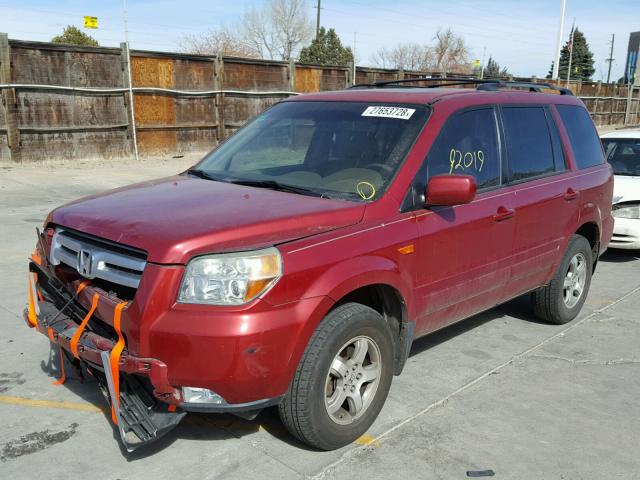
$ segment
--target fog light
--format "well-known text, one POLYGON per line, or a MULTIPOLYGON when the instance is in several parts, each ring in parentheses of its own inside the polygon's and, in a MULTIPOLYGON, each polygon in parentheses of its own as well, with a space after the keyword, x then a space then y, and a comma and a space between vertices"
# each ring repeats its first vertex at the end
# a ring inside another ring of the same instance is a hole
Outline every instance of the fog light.
POLYGON ((182 387, 182 391, 184 402, 188 403, 207 404, 221 405, 227 402, 219 395, 208 389, 196 387, 182 387))

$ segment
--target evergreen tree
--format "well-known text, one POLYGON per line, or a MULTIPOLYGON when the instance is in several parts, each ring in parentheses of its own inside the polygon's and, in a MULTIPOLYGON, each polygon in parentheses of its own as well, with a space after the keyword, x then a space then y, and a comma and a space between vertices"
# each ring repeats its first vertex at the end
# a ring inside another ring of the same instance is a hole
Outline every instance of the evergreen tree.
POLYGON ((334 29, 332 28, 326 31, 324 27, 321 27, 317 38, 313 40, 309 46, 302 48, 299 59, 299 62, 322 65, 328 65, 345 66, 350 64, 353 60, 353 53, 350 47, 344 47, 334 29))
MULTIPOLYGON (((559 66, 559 75, 560 79, 566 79, 569 65, 569 59, 571 55, 571 66, 570 79, 587 81, 591 79, 595 71, 593 56, 585 37, 582 32, 575 28, 573 32, 573 53, 570 52, 571 37, 563 47, 561 51, 559 66)), ((554 65, 553 61, 547 78, 551 78, 554 65)))
POLYGON ((506 67, 501 67, 497 61, 496 61, 490 56, 484 71, 484 78, 490 78, 505 77, 509 75, 508 71, 506 67))
POLYGON ((62 34, 54 37, 51 41, 52 43, 67 44, 79 45, 92 46, 99 46, 98 42, 92 37, 86 34, 76 27, 69 25, 64 30, 62 34))

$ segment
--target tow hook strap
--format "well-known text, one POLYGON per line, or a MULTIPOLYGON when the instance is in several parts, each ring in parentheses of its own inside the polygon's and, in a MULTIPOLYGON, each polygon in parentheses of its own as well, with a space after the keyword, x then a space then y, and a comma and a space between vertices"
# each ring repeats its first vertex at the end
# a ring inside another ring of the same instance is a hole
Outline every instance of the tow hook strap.
POLYGON ((113 326, 118 336, 117 342, 114 346, 109 355, 109 364, 112 382, 113 382, 113 395, 111 408, 112 422, 117 425, 118 423, 118 416, 116 413, 116 407, 119 411, 120 394, 119 373, 119 367, 120 357, 125 345, 124 338, 121 331, 121 315, 123 308, 128 304, 127 300, 117 305, 114 312, 113 326), (115 404, 117 401, 117 407, 115 404))
POLYGON ((98 293, 94 293, 92 300, 91 308, 90 309, 77 329, 70 341, 70 348, 73 355, 77 358, 79 358, 78 348, 78 344, 81 337, 89 321, 93 315, 98 305, 99 299, 100 297, 98 293))

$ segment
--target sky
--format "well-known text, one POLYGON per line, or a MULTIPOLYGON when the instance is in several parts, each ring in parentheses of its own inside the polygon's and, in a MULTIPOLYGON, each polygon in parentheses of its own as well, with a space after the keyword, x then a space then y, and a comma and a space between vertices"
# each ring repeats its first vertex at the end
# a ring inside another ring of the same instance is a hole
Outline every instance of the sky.
MULTIPOLYGON (((485 61, 491 56, 516 76, 545 77, 554 58, 560 10, 560 0, 446 0, 322 0, 321 24, 328 28, 334 27, 344 44, 355 48, 358 65, 371 65, 372 55, 381 48, 408 42, 431 44, 438 28, 449 28, 463 37, 471 49, 473 58, 481 60, 485 51, 485 61)), ((177 2, 165 0, 128 0, 129 38, 132 49, 176 51, 180 38, 239 23, 246 9, 265 4, 267 0, 181 0, 177 2)), ((101 0, 26 0, 14 1, 0 0, 0 32, 7 32, 12 39, 48 41, 70 23, 82 27, 84 15, 97 16, 100 22, 98 30, 84 30, 105 46, 117 46, 124 40, 123 1, 101 0)), ((640 31, 640 0, 568 0, 562 41, 567 40, 574 18, 576 26, 584 32, 595 59, 595 80, 606 80, 611 36, 615 34, 614 58, 611 77, 617 81, 623 74, 630 31, 640 31)), ((310 21, 315 25, 316 0, 305 0, 310 21)))

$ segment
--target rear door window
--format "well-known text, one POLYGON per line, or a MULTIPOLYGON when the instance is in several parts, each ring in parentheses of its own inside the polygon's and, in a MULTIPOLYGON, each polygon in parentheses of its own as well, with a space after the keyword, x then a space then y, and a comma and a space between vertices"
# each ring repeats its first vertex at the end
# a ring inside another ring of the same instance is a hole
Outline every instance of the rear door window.
MULTIPOLYGON (((554 173, 556 169, 556 162, 554 158, 554 149, 552 141, 552 133, 544 107, 535 107, 523 106, 521 107, 503 107, 502 114, 505 133, 506 147, 510 169, 510 181, 517 182, 554 173)), ((560 166, 563 162, 558 162, 560 166)))
POLYGON ((501 166, 496 114, 493 107, 464 111, 457 114, 446 123, 427 156, 427 179, 435 175, 470 175, 476 178, 478 190, 499 186, 501 182, 501 166))
POLYGON ((565 105, 557 105, 556 107, 559 113, 570 140, 576 163, 578 169, 583 169, 604 163, 603 151, 594 124, 585 108, 579 106, 565 105))

